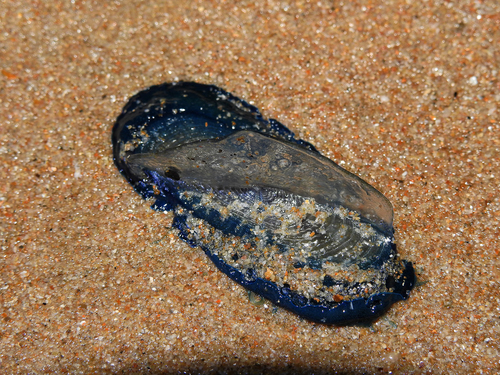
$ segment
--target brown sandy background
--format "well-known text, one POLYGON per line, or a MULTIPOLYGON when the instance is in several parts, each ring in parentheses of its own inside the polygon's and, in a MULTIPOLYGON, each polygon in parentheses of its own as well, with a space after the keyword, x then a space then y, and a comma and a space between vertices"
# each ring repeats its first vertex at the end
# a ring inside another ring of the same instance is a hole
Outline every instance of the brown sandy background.
POLYGON ((414 2, 410 1, 326 1, 317 2, 239 1, 4 1, 0 1, 0 178, 0 365, 2 373, 237 373, 301 373, 492 374, 500 371, 499 237, 500 205, 500 124, 500 7, 497 1, 414 2), (333 160, 381 190, 394 204, 396 236, 400 254, 415 263, 420 282, 409 300, 397 304, 370 327, 332 327, 309 323, 282 309, 250 304, 245 290, 217 270, 199 249, 190 249, 170 228, 172 214, 154 213, 117 172, 111 157, 110 131, 128 97, 150 85, 178 79, 216 84, 259 107, 266 116, 278 119, 333 160))

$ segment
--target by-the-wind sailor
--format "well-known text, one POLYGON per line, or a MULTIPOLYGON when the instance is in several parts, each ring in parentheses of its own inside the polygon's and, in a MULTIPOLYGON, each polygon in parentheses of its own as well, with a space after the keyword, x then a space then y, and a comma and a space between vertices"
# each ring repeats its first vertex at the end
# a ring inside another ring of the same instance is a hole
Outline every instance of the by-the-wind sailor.
POLYGON ((114 127, 112 137, 115 164, 142 198, 154 200, 153 209, 174 211, 174 225, 179 231, 179 236, 193 246, 200 246, 220 270, 245 287, 269 300, 310 320, 325 323, 344 324, 375 319, 397 301, 406 299, 415 282, 415 276, 411 263, 398 259, 393 239, 393 211, 390 202, 376 189, 323 156, 309 143, 295 138, 293 133, 275 120, 265 120, 256 108, 217 87, 189 82, 156 85, 130 98, 114 127))

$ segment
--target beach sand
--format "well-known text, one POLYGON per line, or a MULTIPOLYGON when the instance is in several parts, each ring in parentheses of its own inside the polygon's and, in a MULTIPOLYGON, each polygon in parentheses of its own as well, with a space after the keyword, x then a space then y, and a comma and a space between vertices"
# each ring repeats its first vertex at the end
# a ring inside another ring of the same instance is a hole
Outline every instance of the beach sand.
POLYGON ((499 258, 500 182, 500 4, 496 2, 323 1, 319 2, 233 1, 9 1, 0 1, 0 219, 0 366, 5 374, 65 373, 169 374, 182 373, 245 374, 273 373, 278 374, 379 374, 492 374, 500 372, 500 262, 499 258), (129 97, 150 85, 181 80, 215 84, 260 108, 266 117, 276 118, 331 159, 380 190, 394 204, 396 240, 400 255, 414 264, 420 281, 408 300, 395 304, 385 315, 369 326, 336 327, 311 323, 269 303, 259 306, 250 303, 247 292, 215 267, 199 248, 189 248, 171 227, 172 213, 153 212, 118 172, 111 158, 111 127, 129 97))

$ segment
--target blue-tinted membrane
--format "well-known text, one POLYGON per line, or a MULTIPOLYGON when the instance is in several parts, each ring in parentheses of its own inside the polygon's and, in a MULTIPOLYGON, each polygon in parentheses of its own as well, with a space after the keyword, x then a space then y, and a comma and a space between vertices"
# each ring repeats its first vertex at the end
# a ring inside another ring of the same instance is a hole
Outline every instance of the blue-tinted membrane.
MULTIPOLYGON (((244 205, 260 200, 263 205, 271 204, 288 195, 287 191, 255 189, 251 186, 247 189, 218 186, 194 187, 184 182, 184 172, 167 168, 163 176, 153 170, 143 169, 140 174, 134 173, 128 164, 128 156, 136 154, 160 153, 165 150, 182 150, 183 146, 203 141, 224 139, 239 131, 246 130, 263 134, 274 139, 295 144, 314 155, 319 155, 315 148, 307 142, 295 138, 293 133, 278 121, 264 119, 257 108, 215 86, 186 82, 164 84, 148 88, 131 98, 124 108, 113 129, 112 137, 114 161, 119 170, 143 198, 154 198, 153 209, 160 210, 174 210, 173 226, 179 230, 179 237, 192 246, 200 246, 219 269, 244 287, 276 304, 312 321, 329 324, 347 324, 375 319, 387 310, 393 303, 407 298, 415 283, 415 275, 411 263, 399 260, 394 242, 392 225, 381 226, 362 216, 355 219, 383 232, 387 239, 379 245, 377 256, 358 260, 357 267, 361 270, 376 272, 383 281, 378 292, 358 298, 354 297, 370 287, 369 282, 335 278, 326 271, 328 261, 313 255, 294 262, 290 267, 300 272, 309 270, 318 274, 325 273, 318 280, 318 296, 307 297, 286 282, 274 282, 263 276, 258 264, 253 267, 233 267, 245 256, 244 247, 240 246, 223 259, 222 249, 210 248, 215 242, 202 243, 197 238, 189 224, 192 218, 199 219, 231 240, 256 246, 253 237, 256 232, 236 215, 219 213, 213 206, 203 206, 200 194, 216 194, 220 202, 236 200, 244 205), (345 290, 346 294, 328 300, 325 296, 332 290, 345 290), (197 194, 188 194, 197 189, 197 194)), ((292 249, 289 244, 273 242, 271 234, 266 232, 262 237, 266 245, 276 249, 275 257, 286 257, 292 249)), ((265 209, 260 206, 255 212, 265 215, 265 209)), ((329 202, 335 207, 343 202, 329 202)))

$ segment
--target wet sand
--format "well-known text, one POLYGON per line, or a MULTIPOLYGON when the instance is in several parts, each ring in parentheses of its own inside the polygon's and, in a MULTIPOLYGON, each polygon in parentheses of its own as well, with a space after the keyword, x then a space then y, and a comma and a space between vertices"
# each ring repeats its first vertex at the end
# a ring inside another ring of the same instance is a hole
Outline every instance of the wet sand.
POLYGON ((1 2, 0 39, 0 180, 0 365, 3 373, 118 373, 122 374, 227 373, 299 373, 492 374, 500 371, 500 248, 499 244, 500 198, 500 112, 500 6, 493 1, 410 5, 403 1, 347 2, 227 2, 127 1, 108 2, 1 2), (182 80, 215 84, 259 107, 266 117, 276 118, 323 153, 383 192, 394 205, 396 237, 399 254, 415 264, 419 282, 408 301, 400 302, 370 326, 335 327, 311 323, 267 303, 259 307, 249 302, 247 292, 214 267, 199 248, 189 248, 170 227, 173 215, 152 211, 117 171, 111 158, 111 126, 129 97, 149 85, 182 80))

